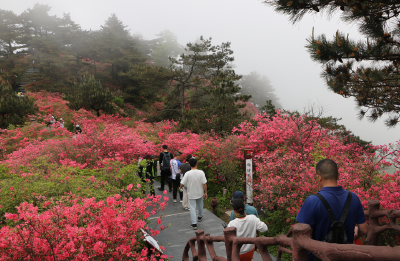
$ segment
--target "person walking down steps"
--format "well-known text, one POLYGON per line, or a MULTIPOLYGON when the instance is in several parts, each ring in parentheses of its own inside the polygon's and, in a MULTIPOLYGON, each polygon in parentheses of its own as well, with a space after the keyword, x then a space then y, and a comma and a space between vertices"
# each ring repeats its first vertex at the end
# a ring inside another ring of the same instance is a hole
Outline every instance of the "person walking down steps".
MULTIPOLYGON (((189 162, 189 161, 192 157, 192 155, 190 154, 186 156, 186 162, 181 164, 179 171, 181 174, 181 180, 182 180, 186 172, 190 171, 191 169, 189 162)), ((182 187, 184 188, 180 189, 183 193, 183 197, 182 204, 184 209, 186 210, 190 210, 189 203, 189 201, 187 191, 187 187, 182 187)))
POLYGON ((177 201, 177 194, 179 189, 180 202, 182 202, 183 194, 180 190, 179 188, 181 179, 181 175, 179 171, 179 167, 181 166, 181 162, 180 161, 182 153, 178 151, 176 152, 175 153, 175 157, 170 162, 171 171, 172 175, 173 191, 173 202, 176 203, 177 201))
POLYGON ((164 186, 165 182, 167 182, 169 187, 169 192, 172 192, 172 184, 169 180, 171 175, 170 165, 170 161, 173 157, 171 153, 169 152, 168 151, 168 147, 167 145, 163 145, 162 148, 163 148, 163 152, 160 153, 159 159, 161 170, 161 187, 158 188, 159 191, 164 191, 164 186))
POLYGON ((207 200, 207 182, 205 174, 202 170, 197 170, 197 160, 194 158, 190 158, 189 162, 191 169, 190 171, 186 172, 181 182, 180 188, 187 187, 187 191, 189 200, 191 220, 191 227, 195 230, 197 230, 197 222, 201 222, 203 217, 203 197, 207 200), (198 209, 198 216, 196 220, 196 205, 198 209))

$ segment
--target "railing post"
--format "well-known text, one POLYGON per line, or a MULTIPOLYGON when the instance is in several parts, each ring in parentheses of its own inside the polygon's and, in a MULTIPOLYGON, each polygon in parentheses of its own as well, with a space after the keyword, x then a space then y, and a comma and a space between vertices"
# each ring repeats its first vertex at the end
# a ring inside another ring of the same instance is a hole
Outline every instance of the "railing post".
POLYGON ((236 238, 236 227, 230 227, 224 229, 225 243, 227 257, 227 261, 231 261, 232 259, 232 243, 234 238, 236 238))
POLYGON ((198 249, 198 260, 201 261, 207 261, 206 249, 205 247, 204 232, 203 230, 199 230, 195 232, 196 236, 196 238, 198 249))
POLYGON ((295 261, 307 261, 308 259, 308 251, 300 246, 300 242, 306 239, 310 239, 311 237, 311 227, 307 224, 294 224, 292 228, 293 237, 292 242, 292 260, 295 261))
POLYGON ((366 242, 367 245, 377 245, 378 243, 378 231, 376 230, 380 229, 379 224, 379 216, 377 215, 380 210, 380 202, 377 200, 370 200, 368 203, 368 209, 369 227, 366 242))

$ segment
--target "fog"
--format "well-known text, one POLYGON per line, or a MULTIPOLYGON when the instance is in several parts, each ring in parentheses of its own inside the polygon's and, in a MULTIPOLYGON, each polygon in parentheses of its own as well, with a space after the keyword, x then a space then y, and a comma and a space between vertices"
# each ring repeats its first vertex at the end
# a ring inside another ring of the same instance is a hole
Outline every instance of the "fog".
POLYGON ((145 0, 116 0, 112 1, 98 0, 72 0, 66 1, 44 0, 26 0, 8 1, 2 0, 0 9, 11 10, 18 15, 28 8, 32 8, 35 3, 46 4, 52 7, 50 14, 62 17, 63 13, 70 13, 71 19, 80 25, 84 29, 98 30, 107 18, 113 13, 126 25, 132 34, 140 34, 147 40, 153 39, 162 31, 168 29, 177 35, 179 43, 183 45, 196 40, 200 35, 213 38, 213 44, 219 44, 230 40, 235 59, 235 69, 238 74, 249 74, 254 71, 267 77, 273 87, 281 105, 288 110, 296 110, 300 111, 308 104, 317 102, 325 106, 325 116, 332 116, 343 119, 339 123, 344 125, 356 135, 375 144, 386 144, 400 139, 400 126, 394 129, 388 129, 383 122, 384 117, 373 124, 366 119, 358 120, 355 101, 351 98, 346 99, 329 91, 320 75, 322 66, 312 61, 304 46, 314 27, 315 35, 324 34, 332 37, 337 30, 350 34, 349 38, 359 38, 356 25, 347 24, 340 22, 338 14, 329 19, 320 15, 307 15, 297 24, 293 25, 286 16, 275 12, 272 7, 267 6, 258 0, 145 0))

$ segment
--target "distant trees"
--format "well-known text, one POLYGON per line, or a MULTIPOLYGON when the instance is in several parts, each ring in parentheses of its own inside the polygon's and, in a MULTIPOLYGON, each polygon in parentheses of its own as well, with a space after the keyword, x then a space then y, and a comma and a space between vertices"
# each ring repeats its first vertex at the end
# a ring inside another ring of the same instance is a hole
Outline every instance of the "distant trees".
POLYGON ((154 50, 151 55, 154 63, 159 66, 165 67, 171 65, 170 57, 175 58, 183 52, 183 47, 178 43, 177 38, 175 34, 168 30, 164 30, 157 35, 159 38, 155 40, 156 42, 155 47, 154 45, 154 50))
POLYGON ((307 12, 315 12, 326 11, 328 15, 341 9, 343 21, 357 23, 360 32, 365 37, 362 41, 349 39, 348 34, 338 32, 329 40, 324 34, 314 38, 314 32, 308 40, 307 48, 313 60, 327 66, 322 74, 331 90, 344 97, 354 97, 359 108, 359 114, 360 118, 367 116, 369 120, 374 121, 385 114, 388 116, 384 123, 389 127, 395 127, 400 122, 400 76, 399 70, 400 54, 400 39, 399 22, 400 8, 397 2, 391 2, 382 0, 362 1, 335 1, 331 0, 325 1, 320 0, 307 2, 288 0, 268 0, 264 2, 274 6, 276 11, 287 14, 293 22, 298 22, 307 12))
POLYGON ((250 100, 259 110, 265 105, 266 101, 270 100, 275 108, 283 108, 279 101, 279 99, 274 92, 275 90, 267 77, 258 73, 254 71, 247 75, 243 75, 241 79, 238 82, 240 89, 240 93, 253 96, 250 100))
MULTIPOLYGON (((23 77, 26 69, 32 67, 36 69, 29 84, 24 87, 28 90, 42 90, 58 92, 68 101, 71 108, 77 110, 81 108, 95 111, 99 116, 101 110, 108 114, 117 112, 112 101, 117 101, 120 108, 124 103, 130 103, 137 108, 152 111, 151 106, 156 102, 160 102, 155 114, 149 117, 147 121, 156 121, 166 119, 179 120, 182 129, 190 129, 197 132, 213 130, 220 133, 228 131, 246 117, 245 112, 241 108, 245 107, 251 93, 245 90, 261 88, 258 96, 277 101, 270 91, 262 96, 263 80, 258 79, 260 87, 250 81, 252 75, 242 80, 242 88, 236 84, 242 78, 232 69, 233 55, 229 42, 214 45, 211 38, 200 37, 196 42, 188 43, 184 49, 178 42, 176 35, 167 30, 160 32, 154 40, 145 40, 140 35, 132 36, 126 26, 113 13, 97 31, 85 31, 66 14, 61 17, 48 15, 51 8, 47 5, 36 4, 19 15, 0 9, 0 76, 5 78, 16 87, 23 77), (18 66, 8 66, 10 60, 18 61, 18 66)), ((257 101, 253 101, 259 107, 263 105, 257 101)))
POLYGON ((0 78, 0 128, 7 128, 11 125, 24 125, 25 121, 29 114, 34 115, 35 111, 34 99, 28 96, 23 97, 17 96, 17 95, 11 85, 7 82, 0 78))
POLYGON ((100 33, 99 54, 102 61, 107 63, 111 63, 111 76, 114 81, 117 76, 119 72, 123 71, 127 72, 130 64, 135 63, 141 60, 138 53, 135 48, 135 44, 132 39, 128 30, 127 30, 125 25, 119 20, 115 14, 112 14, 101 28, 100 33))
POLYGON ((244 114, 240 112, 240 109, 245 107, 247 101, 252 97, 249 95, 238 95, 240 88, 234 81, 232 76, 232 72, 226 72, 222 71, 211 80, 211 85, 203 87, 204 94, 202 104, 202 106, 196 109, 189 109, 187 113, 188 116, 185 122, 183 122, 184 126, 196 132, 209 131, 213 131, 220 134, 226 134, 232 131, 232 128, 236 126, 247 118, 244 114))
POLYGON ((66 96, 65 99, 69 101, 68 105, 71 109, 78 110, 82 108, 88 110, 92 110, 96 112, 98 117, 100 115, 100 111, 111 114, 115 112, 115 107, 112 103, 114 98, 109 89, 105 87, 91 75, 84 75, 80 83, 76 82, 66 96))

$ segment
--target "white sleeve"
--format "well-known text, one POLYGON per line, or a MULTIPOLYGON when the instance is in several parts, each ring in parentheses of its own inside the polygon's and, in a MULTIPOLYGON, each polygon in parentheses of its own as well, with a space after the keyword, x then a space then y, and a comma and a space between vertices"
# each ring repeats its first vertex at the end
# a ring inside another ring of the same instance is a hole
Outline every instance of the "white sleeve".
POLYGON ((264 232, 268 230, 268 229, 267 225, 255 216, 254 216, 256 220, 257 224, 256 222, 256 227, 257 231, 264 232))
POLYGON ((229 222, 227 226, 228 227, 235 227, 234 224, 234 220, 233 220, 229 222))
POLYGON ((203 173, 203 177, 202 184, 206 184, 207 182, 204 171, 203 173))

